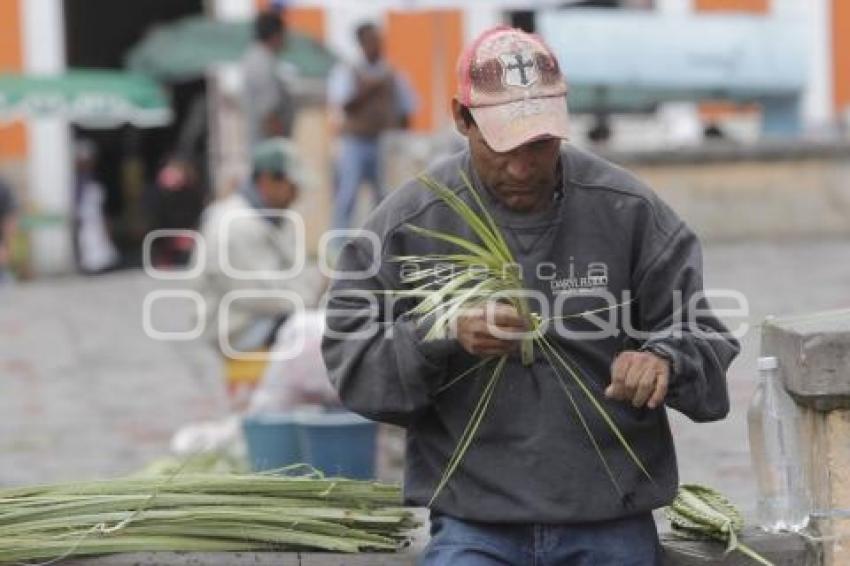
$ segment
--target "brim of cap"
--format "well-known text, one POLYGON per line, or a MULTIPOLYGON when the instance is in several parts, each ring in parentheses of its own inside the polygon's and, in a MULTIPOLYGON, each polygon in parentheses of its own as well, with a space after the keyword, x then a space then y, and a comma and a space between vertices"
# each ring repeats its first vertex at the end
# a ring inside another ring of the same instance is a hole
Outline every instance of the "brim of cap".
POLYGON ((523 144, 537 139, 548 138, 568 139, 569 121, 566 99, 563 95, 543 98, 526 99, 499 105, 476 107, 470 108, 471 113, 488 146, 496 152, 507 152, 523 144))

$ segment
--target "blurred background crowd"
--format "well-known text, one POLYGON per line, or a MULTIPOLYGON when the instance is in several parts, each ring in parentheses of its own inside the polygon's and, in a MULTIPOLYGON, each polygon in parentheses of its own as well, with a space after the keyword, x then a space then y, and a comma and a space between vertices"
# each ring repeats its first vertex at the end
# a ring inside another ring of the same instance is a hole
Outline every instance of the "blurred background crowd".
MULTIPOLYGON (((348 227, 354 214, 374 201, 358 196, 359 181, 371 182, 376 198, 438 154, 451 151, 456 143, 447 105, 455 88, 454 65, 464 41, 486 27, 503 23, 540 33, 562 60, 570 87, 569 102, 573 120, 572 142, 629 155, 722 146, 763 154, 779 142, 792 155, 815 142, 830 143, 846 140, 850 99, 846 38, 850 19, 846 4, 837 0, 638 0, 556 1, 476 0, 471 2, 390 0, 346 1, 191 0, 119 3, 102 0, 3 0, 0 4, 0 154, 4 218, 17 217, 16 231, 6 220, 2 248, 3 269, 21 279, 73 271, 95 272, 140 265, 143 237, 154 229, 195 228, 204 205, 237 189, 250 170, 250 145, 265 136, 280 135, 293 139, 311 172, 314 187, 299 205, 308 219, 308 244, 313 253, 325 227, 348 227), (355 81, 372 81, 356 120, 345 119, 355 81)), ((153 259, 159 265, 185 263, 192 243, 174 236, 154 241, 153 259)))

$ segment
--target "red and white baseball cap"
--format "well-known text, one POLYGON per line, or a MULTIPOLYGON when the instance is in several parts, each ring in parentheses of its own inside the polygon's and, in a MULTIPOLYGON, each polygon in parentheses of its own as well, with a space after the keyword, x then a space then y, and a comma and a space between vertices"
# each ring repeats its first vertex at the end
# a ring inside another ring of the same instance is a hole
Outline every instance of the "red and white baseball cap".
POLYGON ((485 31, 466 48, 458 61, 458 101, 469 108, 487 144, 496 152, 506 152, 530 141, 543 138, 567 138, 569 121, 566 100, 567 84, 554 55, 539 37, 513 28, 502 26, 485 31))

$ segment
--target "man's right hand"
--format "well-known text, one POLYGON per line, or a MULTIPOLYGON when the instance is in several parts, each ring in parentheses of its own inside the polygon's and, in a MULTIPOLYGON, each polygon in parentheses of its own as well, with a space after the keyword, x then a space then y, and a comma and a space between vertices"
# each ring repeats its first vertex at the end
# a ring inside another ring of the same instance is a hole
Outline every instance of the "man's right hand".
POLYGON ((456 318, 456 329, 457 339, 465 350, 471 354, 482 357, 499 356, 511 353, 518 349, 523 333, 527 331, 527 325, 513 306, 501 303, 493 304, 466 309, 456 318), (505 336, 506 332, 515 336, 505 336))

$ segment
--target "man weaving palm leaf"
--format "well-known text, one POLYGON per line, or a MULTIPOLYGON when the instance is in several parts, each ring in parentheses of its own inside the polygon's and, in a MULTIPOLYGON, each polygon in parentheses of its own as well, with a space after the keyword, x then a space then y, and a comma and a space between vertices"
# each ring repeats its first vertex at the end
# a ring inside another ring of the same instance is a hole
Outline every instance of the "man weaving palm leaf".
POLYGON ((693 233, 651 190, 626 171, 562 141, 568 138, 566 83, 555 57, 538 37, 505 27, 484 32, 465 50, 459 63, 459 90, 452 104, 455 125, 468 142, 466 151, 431 166, 425 175, 474 205, 476 192, 515 255, 524 288, 547 305, 547 312, 565 321, 547 330, 547 335, 569 359, 649 470, 643 474, 593 411, 584 411, 596 442, 620 488, 613 489, 597 454, 543 352, 538 349, 529 365, 520 358, 518 332, 528 327, 528 319, 508 303, 467 308, 454 319, 454 332, 436 340, 423 340, 430 328, 401 307, 378 308, 379 332, 364 331, 375 321, 363 302, 364 289, 379 296, 405 289, 402 258, 463 253, 441 241, 422 237, 412 226, 478 242, 472 229, 417 179, 391 194, 365 224, 377 235, 378 247, 354 238, 342 248, 328 306, 324 361, 345 405, 369 418, 399 424, 408 430, 404 496, 411 505, 428 504, 481 396, 482 380, 470 376, 444 387, 485 358, 508 355, 501 378, 472 443, 457 470, 431 504, 431 541, 421 561, 426 565, 550 564, 610 566, 658 564, 660 551, 651 510, 667 505, 675 496, 679 475, 665 408, 675 408, 697 421, 721 420, 730 408, 724 372, 740 348, 702 299, 702 268, 699 244, 693 233), (569 316, 611 305, 604 298, 615 297, 607 332, 599 333, 590 319, 569 316))

